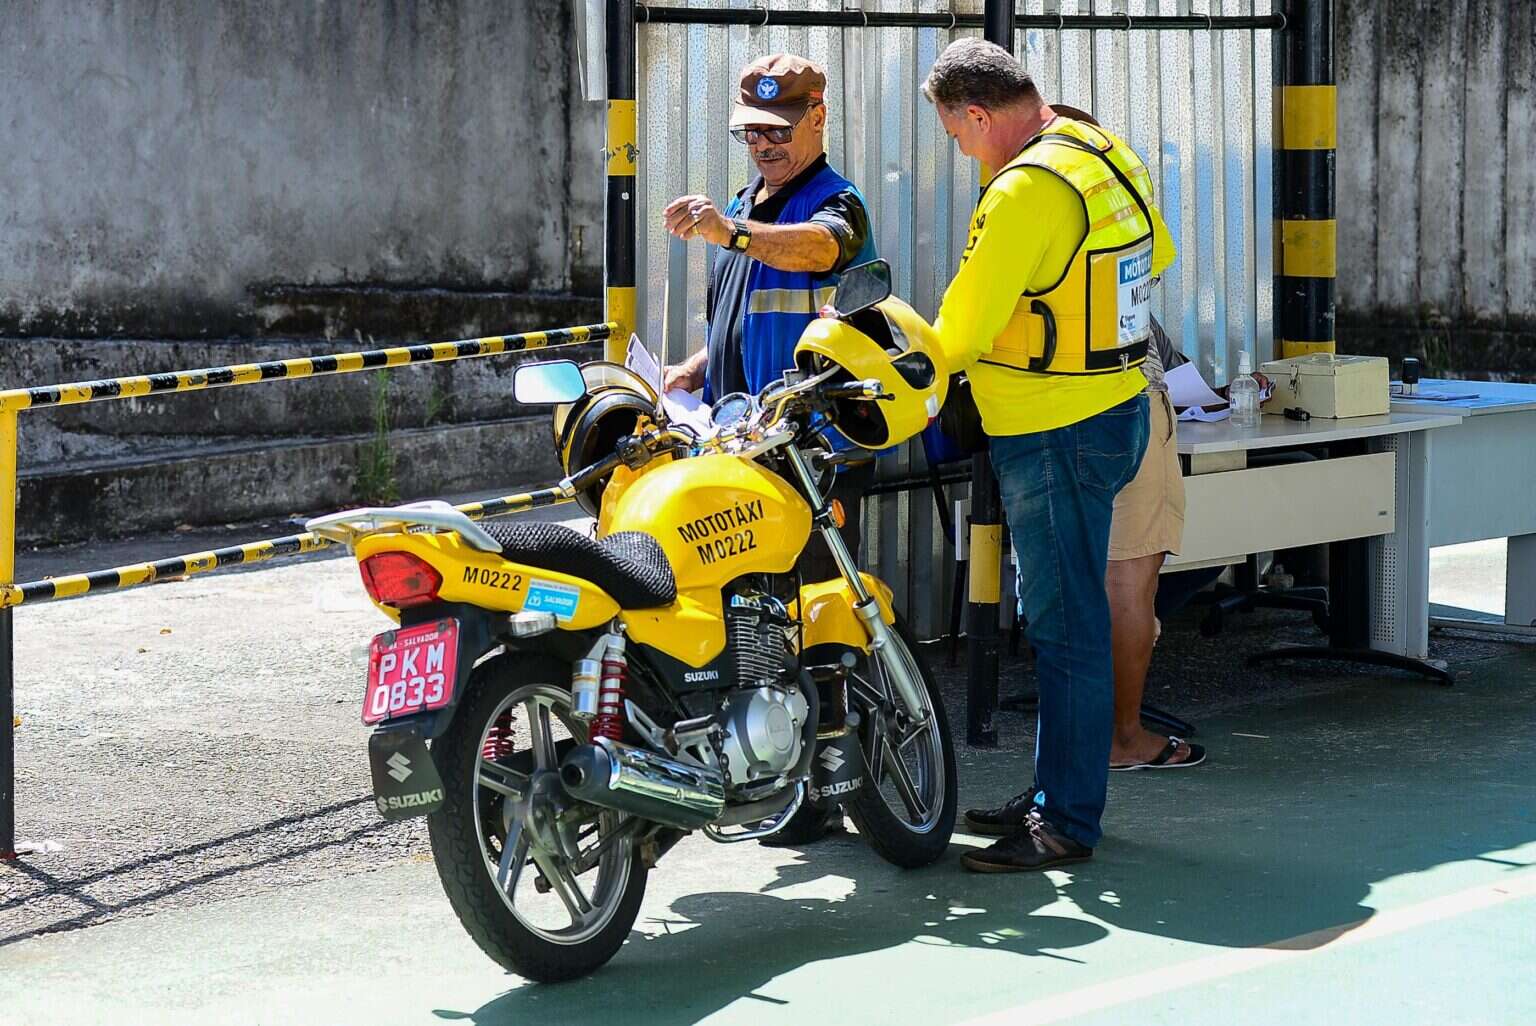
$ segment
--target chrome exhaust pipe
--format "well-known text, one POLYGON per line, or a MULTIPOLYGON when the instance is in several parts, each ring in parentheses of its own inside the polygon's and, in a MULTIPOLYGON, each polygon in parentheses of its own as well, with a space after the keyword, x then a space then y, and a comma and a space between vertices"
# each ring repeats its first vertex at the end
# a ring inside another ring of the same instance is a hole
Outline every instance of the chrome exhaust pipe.
POLYGON ((718 819, 725 809, 724 777, 717 771, 685 763, 654 752, 600 737, 590 744, 575 746, 561 763, 560 776, 567 795, 582 801, 628 813, 685 830, 697 829, 718 819))

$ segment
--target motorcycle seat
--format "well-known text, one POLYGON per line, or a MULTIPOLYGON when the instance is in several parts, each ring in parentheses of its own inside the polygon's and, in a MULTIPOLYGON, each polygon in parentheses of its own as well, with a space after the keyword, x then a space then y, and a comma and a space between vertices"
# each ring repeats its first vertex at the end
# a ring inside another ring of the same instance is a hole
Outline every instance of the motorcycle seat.
POLYGON ((506 560, 578 577, 599 587, 625 609, 639 609, 670 605, 676 598, 676 583, 668 557, 655 539, 643 532, 620 532, 595 540, 583 533, 560 524, 537 522, 513 523, 482 523, 483 528, 501 545, 506 560))

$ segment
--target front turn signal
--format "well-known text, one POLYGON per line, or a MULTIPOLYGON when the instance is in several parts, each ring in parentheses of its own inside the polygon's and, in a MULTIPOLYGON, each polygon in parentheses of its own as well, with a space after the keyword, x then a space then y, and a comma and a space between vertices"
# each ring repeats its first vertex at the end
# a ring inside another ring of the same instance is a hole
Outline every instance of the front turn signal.
POLYGON ((842 503, 837 499, 832 499, 830 505, 830 515, 834 526, 840 529, 846 524, 846 512, 842 503))

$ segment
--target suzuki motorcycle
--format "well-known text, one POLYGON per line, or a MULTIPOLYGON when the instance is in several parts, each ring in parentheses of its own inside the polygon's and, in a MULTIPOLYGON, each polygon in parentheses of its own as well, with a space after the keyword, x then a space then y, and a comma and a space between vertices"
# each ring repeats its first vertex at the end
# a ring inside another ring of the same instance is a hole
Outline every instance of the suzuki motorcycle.
POLYGON ((796 368, 757 395, 729 395, 714 406, 707 429, 672 424, 645 380, 616 365, 556 361, 520 366, 513 383, 519 402, 554 405, 555 438, 568 475, 551 488, 459 509, 439 502, 346 511, 308 522, 310 531, 350 545, 371 599, 400 625, 374 638, 362 712, 378 809, 387 820, 427 815, 433 855, 445 891, 465 929, 492 959, 529 979, 554 982, 590 973, 617 953, 637 917, 649 870, 690 831, 723 844, 772 836, 805 806, 841 804, 876 853, 901 867, 925 866, 946 852, 956 816, 956 759, 940 694, 884 583, 858 570, 838 530, 842 509, 822 498, 828 476, 848 455, 827 444, 831 428, 861 447, 876 450, 909 437, 936 416, 947 381, 929 325, 889 292, 889 268, 880 262, 852 269, 796 347, 796 368), (596 516, 595 537, 556 523, 478 521, 470 517, 572 501, 596 516), (803 581, 796 564, 814 533, 830 548, 839 578, 803 581))

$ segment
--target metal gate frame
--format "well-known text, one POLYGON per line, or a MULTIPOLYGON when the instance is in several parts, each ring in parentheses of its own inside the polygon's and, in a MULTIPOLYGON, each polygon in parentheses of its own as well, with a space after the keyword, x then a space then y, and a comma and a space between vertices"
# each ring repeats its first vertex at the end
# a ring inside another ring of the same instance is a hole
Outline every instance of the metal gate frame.
MULTIPOLYGON (((1195 14, 1193 0, 1174 0, 1178 14, 1131 15, 1127 0, 1099 0, 1115 8, 1109 13, 1063 13, 1063 7, 1095 11, 1095 0, 1028 0, 1021 14, 1012 0, 985 0, 982 14, 954 9, 962 0, 950 0, 949 10, 901 12, 884 10, 658 5, 625 0, 588 0, 591 9, 604 4, 608 124, 607 318, 623 325, 614 337, 623 338, 636 327, 638 246, 636 218, 642 186, 637 90, 637 26, 675 24, 702 26, 817 26, 841 28, 986 29, 986 36, 1019 52, 1019 30, 1183 31, 1190 34, 1231 30, 1272 31, 1276 93, 1269 111, 1279 155, 1272 183, 1254 182, 1255 203, 1268 194, 1274 217, 1266 222, 1255 213, 1255 242, 1268 241, 1274 271, 1268 305, 1261 301, 1243 348, 1273 341, 1283 356, 1334 349, 1335 220, 1333 199, 1336 93, 1333 83, 1333 0, 1278 0, 1283 10, 1267 15, 1227 15, 1235 0, 1207 0, 1207 11, 1195 14)), ((972 744, 996 744, 992 717, 997 695, 997 631, 1002 549, 994 481, 985 460, 978 460, 971 477, 987 484, 972 501, 970 599, 971 698, 967 734, 972 744)), ((924 505, 909 506, 909 496, 897 495, 896 532, 871 539, 876 565, 893 561, 902 572, 889 575, 900 599, 908 598, 904 563, 914 536, 932 534, 933 518, 924 505)), ((944 608, 944 587, 930 587, 930 607, 916 615, 921 627, 930 624, 933 607, 944 608)), ((909 451, 896 461, 895 473, 910 479, 924 464, 909 451)))

